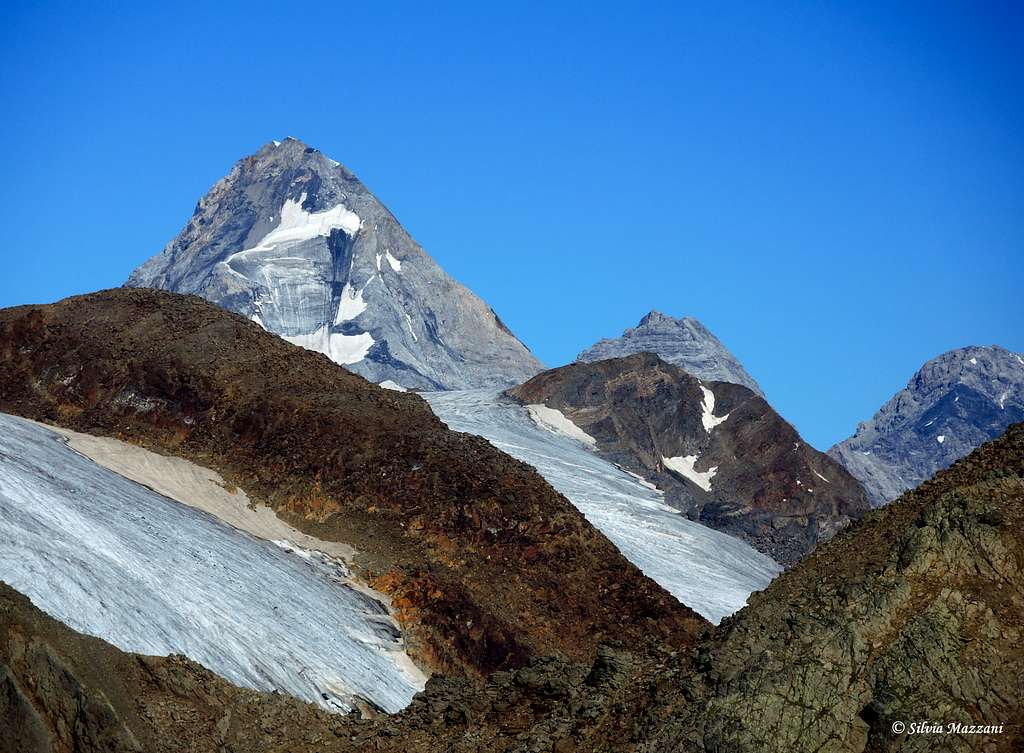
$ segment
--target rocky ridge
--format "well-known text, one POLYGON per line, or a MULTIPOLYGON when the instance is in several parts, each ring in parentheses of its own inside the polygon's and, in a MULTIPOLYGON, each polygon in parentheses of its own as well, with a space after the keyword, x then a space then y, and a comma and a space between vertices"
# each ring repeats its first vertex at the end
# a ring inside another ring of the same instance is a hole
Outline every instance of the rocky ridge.
POLYGON ((727 382, 701 381, 650 352, 625 357, 570 365, 539 374, 506 394, 526 405, 555 410, 605 457, 663 489, 666 501, 694 519, 740 537, 784 564, 791 564, 869 509, 862 487, 838 463, 813 448, 759 396, 746 387, 727 382))

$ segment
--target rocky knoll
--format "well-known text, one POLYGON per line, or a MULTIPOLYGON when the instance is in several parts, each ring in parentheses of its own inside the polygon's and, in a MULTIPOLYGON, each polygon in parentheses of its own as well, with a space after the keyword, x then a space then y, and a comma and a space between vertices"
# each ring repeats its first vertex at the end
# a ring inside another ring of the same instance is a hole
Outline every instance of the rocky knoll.
POLYGON ((198 298, 152 290, 120 289, 73 298, 54 304, 0 310, 0 410, 84 432, 120 438, 211 468, 305 532, 322 539, 348 542, 360 552, 356 563, 377 588, 388 592, 409 633, 410 647, 424 665, 454 673, 477 674, 520 666, 533 655, 552 653, 585 660, 601 641, 627 642, 653 634, 678 645, 686 644, 706 623, 637 570, 531 468, 508 457, 482 439, 449 431, 418 396, 381 389, 318 355, 289 344, 249 321, 198 298))
POLYGON ((694 648, 678 652, 654 640, 636 641, 630 650, 600 648, 590 663, 535 657, 516 670, 493 672, 486 681, 433 677, 408 709, 391 717, 334 716, 282 696, 238 689, 182 657, 154 658, 125 654, 96 639, 81 636, 38 612, 26 599, 0 584, 0 720, 6 723, 0 751, 26 753, 49 751, 248 751, 363 751, 481 753, 665 753, 756 753, 980 751, 1012 753, 1024 746, 1024 427, 1019 425, 886 508, 866 515, 792 568, 694 648), (944 732, 911 732, 911 725, 926 722, 944 732))
POLYGON ((1017 424, 999 439, 983 447, 881 511, 873 512, 826 544, 750 599, 750 606, 722 624, 713 640, 701 646, 693 674, 685 682, 687 696, 702 712, 689 718, 681 712, 653 738, 651 751, 1017 751, 1024 748, 1024 424, 1017 424), (943 724, 944 733, 913 733, 911 723, 943 724), (1001 726, 1002 732, 970 732, 971 727, 1001 726))
POLYGON ((597 449, 611 460, 655 484, 666 493, 666 500, 700 522, 741 537, 786 565, 792 563, 869 509, 861 486, 841 465, 812 447, 758 395, 743 386, 725 382, 703 382, 648 352, 621 358, 573 364, 540 374, 505 393, 523 403, 557 410, 595 441, 597 449))

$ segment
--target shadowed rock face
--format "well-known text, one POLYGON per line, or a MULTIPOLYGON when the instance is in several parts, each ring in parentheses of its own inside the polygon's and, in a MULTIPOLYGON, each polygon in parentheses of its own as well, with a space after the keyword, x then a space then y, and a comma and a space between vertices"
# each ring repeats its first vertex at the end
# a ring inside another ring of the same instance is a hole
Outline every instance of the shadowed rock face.
POLYGON ((28 601, 0 583, 0 719, 8 724, 0 742, 27 741, 17 751, 196 751, 388 751, 393 753, 570 751, 658 753, 768 753, 977 751, 1015 753, 1024 747, 1024 425, 1019 425, 885 508, 867 514, 778 578, 746 608, 703 639, 694 652, 675 652, 650 641, 637 641, 629 651, 600 648, 592 662, 578 663, 538 657, 513 672, 495 672, 483 683, 434 676, 405 712, 373 719, 333 716, 293 699, 236 688, 182 657, 137 657, 75 632, 36 611, 28 601), (1001 732, 944 735, 893 733, 893 724, 923 721, 1001 727, 1001 732))
POLYGON ((590 362, 622 357, 643 352, 656 354, 663 360, 679 367, 698 378, 707 381, 720 381, 743 385, 763 397, 761 389, 732 353, 698 320, 688 317, 675 319, 654 310, 643 317, 635 328, 625 330, 620 338, 601 340, 577 356, 576 362, 590 362))
POLYGON ((351 543, 361 553, 356 563, 377 589, 388 593, 410 635, 410 649, 425 665, 473 675, 520 665, 538 653, 560 652, 570 657, 587 657, 600 641, 628 641, 654 634, 684 646, 706 623, 633 567, 569 502, 555 492, 533 469, 501 453, 482 439, 448 431, 419 396, 380 389, 317 354, 292 346, 243 318, 195 297, 142 289, 119 289, 45 305, 0 310, 0 410, 101 436, 114 436, 209 467, 303 531, 321 539, 351 543))
POLYGON ((595 441, 598 450, 614 462, 652 482, 665 492, 667 501, 703 523, 741 537, 785 564, 791 564, 869 508, 862 488, 839 464, 811 447, 762 398, 743 386, 722 382, 703 382, 652 354, 642 354, 590 363, 578 363, 543 373, 505 393, 526 405, 539 404, 558 410, 595 441))
POLYGON ((391 381, 406 388, 443 389, 510 386, 536 373, 542 367, 481 299, 448 276, 407 233, 394 217, 350 171, 302 142, 292 139, 270 143, 241 161, 200 200, 189 223, 167 247, 132 273, 126 284, 196 294, 255 321, 292 342, 322 353, 374 382, 391 381))
POLYGON ((828 452, 864 484, 873 506, 885 504, 906 490, 914 487, 985 442, 997 437, 1012 423, 1024 421, 1024 356, 996 346, 965 348, 948 352, 927 363, 912 377, 907 386, 882 406, 870 421, 860 424, 853 436, 831 448, 828 452))

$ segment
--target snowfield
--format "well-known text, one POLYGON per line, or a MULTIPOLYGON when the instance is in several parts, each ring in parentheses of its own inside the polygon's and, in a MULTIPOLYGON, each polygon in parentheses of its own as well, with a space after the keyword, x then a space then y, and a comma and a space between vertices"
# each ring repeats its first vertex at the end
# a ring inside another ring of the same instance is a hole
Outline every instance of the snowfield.
POLYGON ((278 690, 335 711, 347 711, 359 696, 390 713, 404 708, 425 681, 406 656, 399 634, 383 603, 346 583, 349 575, 341 559, 281 542, 277 544, 244 533, 203 512, 164 497, 84 458, 48 428, 0 413, 0 578, 31 598, 37 606, 78 631, 100 637, 124 650, 152 655, 184 654, 236 684, 265 691, 278 690))
POLYGON ((645 486, 631 475, 587 450, 578 440, 537 425, 526 408, 504 398, 492 390, 423 393, 438 417, 452 429, 483 436, 498 448, 536 468, 554 488, 563 494, 637 566, 681 601, 715 623, 744 606, 751 591, 763 589, 782 569, 777 563, 740 540, 689 520, 662 502, 660 493, 645 486))

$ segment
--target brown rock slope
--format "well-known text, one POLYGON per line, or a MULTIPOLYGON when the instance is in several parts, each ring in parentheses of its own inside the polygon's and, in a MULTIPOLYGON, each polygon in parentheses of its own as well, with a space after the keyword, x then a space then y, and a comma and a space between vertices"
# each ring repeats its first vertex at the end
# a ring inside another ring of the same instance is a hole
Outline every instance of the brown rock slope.
POLYGON ((684 682, 688 698, 703 709, 696 717, 679 713, 649 742, 651 751, 1024 751, 1024 424, 1016 424, 1000 438, 984 446, 884 509, 870 513, 751 598, 749 606, 720 626, 713 641, 702 646, 695 673, 684 682), (911 734, 910 724, 925 722, 964 726, 938 733, 911 734), (1000 732, 976 730, 1003 724, 1000 732))
POLYGON ((772 753, 978 751, 1011 753, 1024 749, 1024 425, 1018 425, 887 508, 868 514, 784 574, 693 650, 677 653, 649 642, 636 642, 632 651, 600 649, 592 664, 536 657, 514 672, 494 672, 485 683, 434 676, 406 712, 372 720, 334 716, 282 696, 238 689, 181 657, 147 658, 123 653, 98 640, 79 635, 37 611, 26 599, 0 584, 0 730, 0 753, 58 751, 239 751, 457 753, 625 753, 772 753), (910 723, 962 724, 956 732, 909 734, 910 723))
POLYGON ((360 562, 378 587, 391 593, 421 662, 450 672, 474 674, 518 666, 537 653, 559 653, 578 660, 591 656, 600 641, 631 641, 650 634, 684 646, 706 623, 637 570, 533 469, 501 453, 482 439, 449 431, 418 396, 383 390, 318 355, 286 343, 255 324, 200 299, 160 291, 118 289, 69 299, 50 305, 0 310, 0 410, 89 433, 121 438, 210 467, 304 531, 321 538, 349 542, 362 552, 360 562))
POLYGON ((791 564, 870 508, 862 487, 841 465, 812 447, 756 393, 738 384, 701 381, 650 353, 587 363, 577 363, 544 372, 505 393, 525 404, 541 404, 557 409, 597 441, 597 449, 614 462, 648 479, 666 492, 667 501, 703 523, 743 538, 784 564, 791 564), (664 458, 695 457, 694 470, 705 475, 715 468, 706 488, 669 467, 664 458), (710 400, 702 387, 713 395, 713 411, 710 400))

